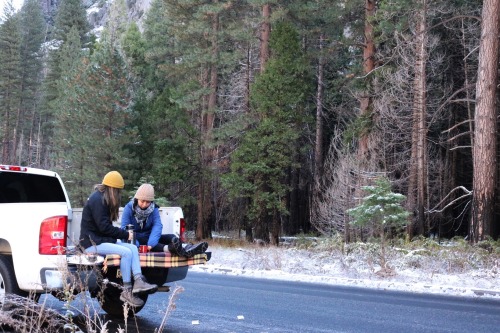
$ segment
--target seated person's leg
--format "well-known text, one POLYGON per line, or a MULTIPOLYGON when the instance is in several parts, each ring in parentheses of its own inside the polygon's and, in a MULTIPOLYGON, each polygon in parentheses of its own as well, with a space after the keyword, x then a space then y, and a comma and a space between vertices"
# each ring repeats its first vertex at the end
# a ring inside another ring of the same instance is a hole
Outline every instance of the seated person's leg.
POLYGON ((188 254, 188 256, 192 256, 203 253, 207 250, 208 246, 208 243, 206 242, 201 242, 197 244, 190 244, 185 247, 185 249, 188 254))
POLYGON ((167 248, 167 251, 165 251, 166 245, 160 242, 156 245, 157 246, 152 247, 150 251, 153 252, 167 252, 168 250, 167 248))
POLYGON ((130 249, 124 246, 112 243, 103 243, 96 246, 92 246, 84 250, 87 253, 96 253, 104 256, 110 254, 115 254, 120 255, 120 268, 122 276, 123 283, 131 283, 131 266, 132 254, 130 249))

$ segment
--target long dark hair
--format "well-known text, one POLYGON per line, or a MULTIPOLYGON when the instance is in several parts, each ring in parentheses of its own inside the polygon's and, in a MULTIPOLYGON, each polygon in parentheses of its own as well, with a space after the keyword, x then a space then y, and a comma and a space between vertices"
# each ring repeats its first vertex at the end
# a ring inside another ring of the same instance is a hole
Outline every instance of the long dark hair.
POLYGON ((103 194, 103 204, 107 205, 109 209, 110 219, 112 221, 117 221, 119 216, 119 209, 121 206, 121 189, 110 187, 106 185, 99 184, 95 186, 95 189, 103 194))

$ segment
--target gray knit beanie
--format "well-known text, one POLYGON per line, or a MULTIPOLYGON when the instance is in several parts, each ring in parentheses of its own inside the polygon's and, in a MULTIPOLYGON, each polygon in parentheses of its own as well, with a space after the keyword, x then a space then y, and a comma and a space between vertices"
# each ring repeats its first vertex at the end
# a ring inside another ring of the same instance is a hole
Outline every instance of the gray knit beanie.
POLYGON ((154 187, 150 184, 142 184, 138 189, 134 197, 135 198, 139 200, 152 201, 154 201, 154 187))

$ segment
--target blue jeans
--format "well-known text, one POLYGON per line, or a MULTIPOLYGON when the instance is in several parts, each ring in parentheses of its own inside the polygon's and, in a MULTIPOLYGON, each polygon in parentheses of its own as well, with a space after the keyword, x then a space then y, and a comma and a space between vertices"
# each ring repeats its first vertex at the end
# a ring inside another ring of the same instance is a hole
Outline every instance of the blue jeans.
POLYGON ((118 254, 121 258, 120 263, 120 267, 123 283, 131 283, 131 272, 134 276, 141 273, 140 261, 139 257, 137 245, 121 242, 117 243, 102 243, 96 246, 92 246, 85 249, 85 253, 96 253, 100 255, 114 254, 118 254))

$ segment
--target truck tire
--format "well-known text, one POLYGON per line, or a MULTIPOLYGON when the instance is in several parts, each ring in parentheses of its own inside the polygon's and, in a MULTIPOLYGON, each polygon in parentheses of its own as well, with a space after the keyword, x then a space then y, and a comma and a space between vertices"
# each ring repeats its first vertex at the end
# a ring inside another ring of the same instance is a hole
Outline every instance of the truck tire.
POLYGON ((11 256, 5 255, 0 255, 0 301, 4 297, 6 293, 18 295, 24 297, 28 297, 29 293, 20 289, 18 285, 17 280, 15 276, 14 268, 11 256))
MULTIPOLYGON (((114 317, 124 319, 124 302, 120 301, 121 290, 115 286, 109 285, 103 290, 102 298, 100 301, 102 309, 109 315, 114 317)), ((128 312, 127 317, 132 317, 140 311, 142 310, 146 303, 148 298, 148 294, 139 294, 138 297, 144 301, 144 305, 137 307, 130 307, 128 312)))

